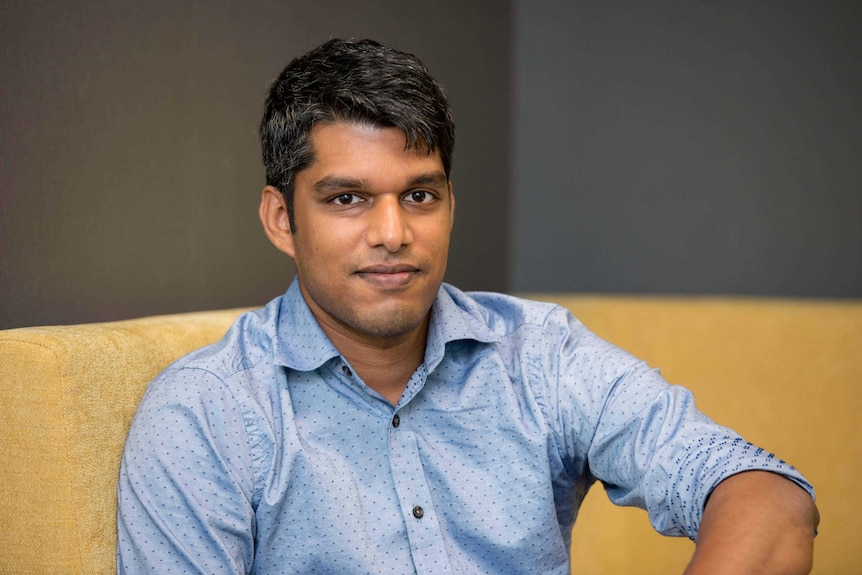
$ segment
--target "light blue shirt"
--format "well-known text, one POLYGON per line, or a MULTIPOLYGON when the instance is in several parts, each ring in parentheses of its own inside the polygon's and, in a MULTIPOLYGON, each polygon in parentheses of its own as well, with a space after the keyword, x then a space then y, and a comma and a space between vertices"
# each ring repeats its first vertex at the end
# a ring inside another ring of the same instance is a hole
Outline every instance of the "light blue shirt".
POLYGON ((242 315, 221 341, 185 357, 167 368, 149 387, 129 432, 119 481, 119 573, 391 574, 518 573, 568 574, 571 528, 588 487, 599 478, 615 503, 646 508, 652 525, 661 533, 696 537, 706 496, 721 479, 748 469, 767 469, 786 475, 810 491, 809 483, 788 465, 698 413, 688 390, 666 384, 656 370, 592 334, 562 307, 487 293, 466 294, 444 284, 432 308, 424 363, 415 371, 396 407, 366 386, 319 328, 294 281, 287 293, 256 312, 242 315))

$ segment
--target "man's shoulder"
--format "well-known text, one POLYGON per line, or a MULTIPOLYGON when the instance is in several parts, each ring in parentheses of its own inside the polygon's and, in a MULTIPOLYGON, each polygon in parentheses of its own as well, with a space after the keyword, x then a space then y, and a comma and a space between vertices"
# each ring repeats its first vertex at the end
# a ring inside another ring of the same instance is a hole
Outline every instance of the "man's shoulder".
POLYGON ((554 303, 532 300, 517 296, 492 291, 464 291, 445 283, 443 289, 448 297, 461 312, 474 320, 479 322, 499 335, 505 336, 528 327, 545 328, 554 323, 568 323, 572 318, 568 310, 554 303))
POLYGON ((243 313, 233 323, 222 338, 215 342, 191 352, 175 361, 164 370, 162 377, 186 370, 196 370, 208 372, 220 379, 226 379, 238 372, 249 369, 266 357, 271 355, 275 343, 279 310, 283 296, 279 296, 261 308, 243 313))
POLYGON ((489 320, 503 321, 506 325, 517 326, 528 324, 541 326, 558 316, 568 316, 568 311, 557 304, 549 302, 528 299, 523 297, 493 291, 463 291, 449 284, 443 284, 443 288, 455 304, 464 312, 474 317, 489 320))

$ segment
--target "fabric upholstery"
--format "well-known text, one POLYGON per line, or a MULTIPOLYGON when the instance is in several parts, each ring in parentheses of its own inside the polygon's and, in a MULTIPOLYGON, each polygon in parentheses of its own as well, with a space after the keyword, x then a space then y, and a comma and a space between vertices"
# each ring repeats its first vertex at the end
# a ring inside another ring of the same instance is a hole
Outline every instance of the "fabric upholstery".
MULTIPOLYGON (((585 296, 544 294, 535 297, 567 305, 590 329, 661 368, 667 380, 692 388, 703 411, 795 464, 815 485, 823 519, 816 547, 814 574, 833 575, 856 573, 862 561, 862 550, 855 544, 862 529, 862 495, 854 486, 862 467, 862 302, 585 296)), ((116 518, 116 481, 125 435, 141 395, 152 377, 178 356, 220 338, 241 310, 224 310, 88 325, 0 330, 0 574, 115 574, 116 518)), ((588 496, 573 534, 573 573, 596 575, 625 573, 658 574, 681 572, 694 547, 685 539, 666 539, 652 532, 642 510, 614 508, 597 487, 588 496)))
POLYGON ((0 331, 0 526, 0 574, 94 574, 115 573, 116 521, 116 486, 121 452, 130 421, 147 383, 173 359, 220 338, 241 310, 232 310, 156 317, 127 321, 87 325, 28 328, 0 331))

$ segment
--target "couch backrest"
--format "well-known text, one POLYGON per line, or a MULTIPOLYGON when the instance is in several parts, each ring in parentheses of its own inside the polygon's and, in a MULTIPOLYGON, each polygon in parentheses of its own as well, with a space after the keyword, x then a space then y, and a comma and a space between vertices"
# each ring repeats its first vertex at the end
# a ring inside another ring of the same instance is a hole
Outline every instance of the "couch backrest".
MULTIPOLYGON (((815 485, 822 517, 815 558, 814 574, 833 575, 857 573, 862 557, 857 535, 862 532, 862 494, 856 486, 862 467, 862 301, 839 302, 544 295, 539 297, 566 305, 593 331, 661 368, 668 381, 691 387, 703 411, 795 464, 815 485)), ((0 331, 0 575, 23 573, 100 575, 115 573, 116 517, 116 484, 121 452, 130 421, 148 381, 178 356, 218 339, 242 309, 146 318, 132 321, 0 331)), ((664 538, 651 531, 643 511, 613 507, 598 487, 588 495, 572 537, 573 573, 596 575, 634 573, 645 575, 681 572, 694 548, 688 540, 664 538)))
POLYGON ((115 573, 116 525, 116 488, 120 458, 130 421, 148 382, 173 360, 190 351, 219 339, 242 309, 155 317, 99 324, 12 329, 0 331, 0 574, 30 574, 95 575, 115 573))

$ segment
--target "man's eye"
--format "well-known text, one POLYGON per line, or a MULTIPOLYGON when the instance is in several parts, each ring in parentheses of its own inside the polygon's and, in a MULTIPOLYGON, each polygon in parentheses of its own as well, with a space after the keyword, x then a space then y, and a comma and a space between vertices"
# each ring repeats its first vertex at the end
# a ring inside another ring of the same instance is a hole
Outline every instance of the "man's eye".
POLYGON ((426 203, 430 202, 433 198, 432 194, 426 191, 419 190, 411 192, 408 196, 409 201, 415 203, 426 203))
POLYGON ((351 194, 342 194, 333 198, 331 201, 336 204, 341 205, 350 205, 358 202, 359 200, 358 196, 351 194))

